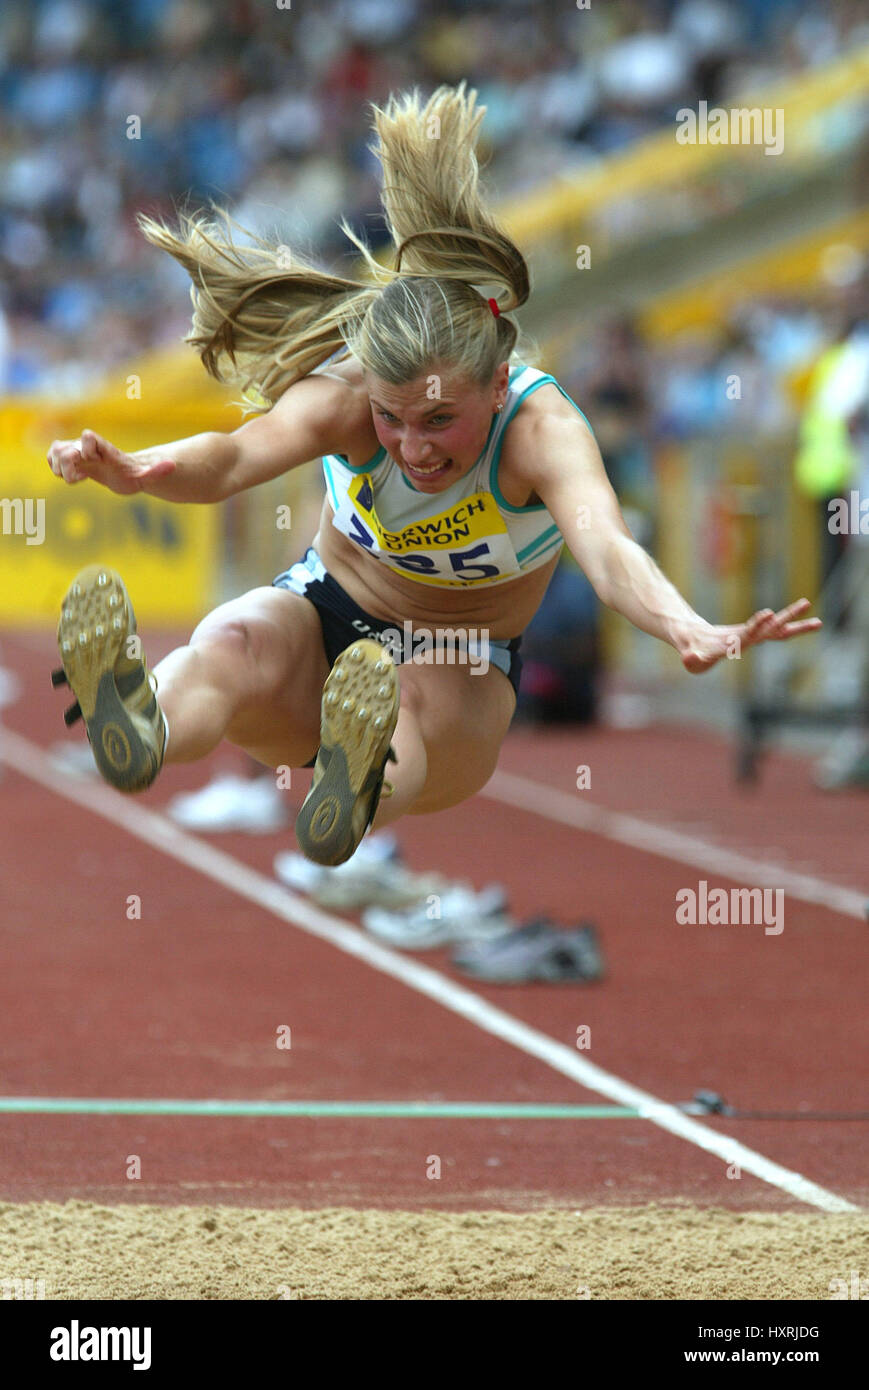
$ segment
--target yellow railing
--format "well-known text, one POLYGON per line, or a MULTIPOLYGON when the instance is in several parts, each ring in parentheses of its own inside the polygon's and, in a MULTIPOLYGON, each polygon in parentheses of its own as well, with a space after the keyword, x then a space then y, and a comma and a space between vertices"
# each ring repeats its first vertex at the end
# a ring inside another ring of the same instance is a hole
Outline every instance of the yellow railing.
MULTIPOLYGON (((671 181, 687 181, 714 165, 755 156, 758 151, 742 145, 677 144, 674 128, 653 135, 602 161, 600 165, 569 180, 559 178, 546 188, 500 204, 498 213, 517 243, 532 252, 536 241, 575 228, 584 216, 622 198, 655 191, 671 181)), ((738 98, 740 107, 783 109, 786 147, 801 148, 812 136, 814 119, 842 100, 865 96, 869 82, 869 44, 819 70, 738 98)))

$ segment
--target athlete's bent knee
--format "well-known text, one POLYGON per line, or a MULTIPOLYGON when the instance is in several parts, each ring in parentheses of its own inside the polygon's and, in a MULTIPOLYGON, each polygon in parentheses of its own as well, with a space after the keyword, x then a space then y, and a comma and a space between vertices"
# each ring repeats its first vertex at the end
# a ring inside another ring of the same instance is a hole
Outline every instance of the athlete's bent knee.
POLYGON ((243 619, 229 618, 212 614, 205 617, 197 626, 192 633, 189 646, 214 645, 227 645, 249 649, 251 642, 251 632, 249 623, 243 619))

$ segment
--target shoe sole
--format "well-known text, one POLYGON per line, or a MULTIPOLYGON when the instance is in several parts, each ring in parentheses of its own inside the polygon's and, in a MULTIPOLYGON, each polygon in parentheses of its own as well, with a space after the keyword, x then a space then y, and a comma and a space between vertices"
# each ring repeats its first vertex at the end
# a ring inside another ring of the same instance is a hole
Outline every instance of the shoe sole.
POLYGON ((325 765, 321 778, 312 788, 296 819, 296 839, 306 857, 320 864, 334 866, 350 858, 361 838, 353 823, 360 796, 372 795, 384 764, 398 717, 400 688, 395 664, 382 645, 370 639, 360 639, 345 650, 337 659, 324 686, 321 708, 321 744, 316 763, 325 765))
POLYGON ((117 689, 114 670, 128 637, 135 633, 135 620, 121 577, 103 566, 92 566, 80 572, 64 598, 57 638, 66 679, 80 706, 97 767, 104 778, 120 791, 139 791, 151 784, 161 764, 149 735, 154 736, 146 720, 129 713, 117 689))

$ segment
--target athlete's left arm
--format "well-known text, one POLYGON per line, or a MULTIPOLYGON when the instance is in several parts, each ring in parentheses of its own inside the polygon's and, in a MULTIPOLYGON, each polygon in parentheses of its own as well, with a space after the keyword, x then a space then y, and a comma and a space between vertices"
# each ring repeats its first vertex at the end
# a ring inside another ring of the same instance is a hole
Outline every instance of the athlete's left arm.
POLYGON ((585 572, 602 602, 630 620, 635 626, 674 646, 688 672, 701 673, 711 668, 724 656, 738 654, 743 648, 766 640, 783 640, 821 627, 819 618, 798 620, 811 605, 805 597, 776 613, 769 609, 759 611, 744 623, 732 626, 710 624, 696 613, 632 536, 622 514, 593 435, 580 416, 570 408, 569 417, 556 410, 526 423, 522 473, 551 513, 573 557, 585 572))

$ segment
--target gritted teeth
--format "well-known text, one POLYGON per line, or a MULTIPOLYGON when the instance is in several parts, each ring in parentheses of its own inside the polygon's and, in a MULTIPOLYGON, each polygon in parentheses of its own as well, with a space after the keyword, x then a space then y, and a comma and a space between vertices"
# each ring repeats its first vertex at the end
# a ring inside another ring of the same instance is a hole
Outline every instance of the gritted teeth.
POLYGON ((447 467, 452 462, 449 458, 427 467, 423 467, 418 465, 412 465, 408 464, 407 466, 410 471, 419 475, 427 475, 436 473, 447 467))

